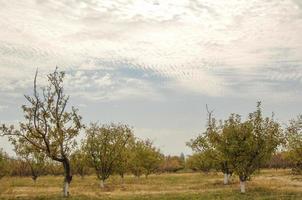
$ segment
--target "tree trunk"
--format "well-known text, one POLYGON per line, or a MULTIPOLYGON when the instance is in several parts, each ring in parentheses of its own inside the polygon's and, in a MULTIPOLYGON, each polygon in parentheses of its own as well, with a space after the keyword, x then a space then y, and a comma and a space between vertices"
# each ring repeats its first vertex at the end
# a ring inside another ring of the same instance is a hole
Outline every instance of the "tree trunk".
POLYGON ((224 183, 225 185, 228 184, 229 176, 229 174, 225 173, 224 174, 224 183))
POLYGON ((104 182, 104 180, 101 180, 100 183, 100 187, 103 189, 105 187, 104 182))
POLYGON ((123 183, 124 185, 124 174, 121 174, 122 185, 123 183))
POLYGON ((36 182, 36 181, 38 177, 38 176, 34 174, 33 176, 32 174, 32 179, 34 182, 35 184, 36 182))
POLYGON ((63 161, 64 173, 65 177, 64 179, 63 194, 64 197, 68 197, 69 195, 69 186, 72 180, 72 178, 70 164, 68 159, 66 159, 63 161))
POLYGON ((227 175, 228 181, 228 185, 230 182, 232 174, 228 173, 227 175))
POLYGON ((240 179, 240 189, 241 193, 245 193, 245 181, 241 181, 240 179))
POLYGON ((64 197, 68 197, 69 195, 69 183, 66 181, 64 181, 63 194, 64 197))

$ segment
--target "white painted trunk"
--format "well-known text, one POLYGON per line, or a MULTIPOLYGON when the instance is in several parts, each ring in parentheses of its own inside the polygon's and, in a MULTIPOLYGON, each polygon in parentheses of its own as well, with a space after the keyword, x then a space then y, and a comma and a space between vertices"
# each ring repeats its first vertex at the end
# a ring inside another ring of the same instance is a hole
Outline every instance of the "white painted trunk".
POLYGON ((104 181, 102 179, 100 182, 100 187, 103 188, 104 188, 104 181))
POLYGON ((224 183, 225 185, 228 184, 229 176, 227 173, 224 173, 224 183))
POLYGON ((231 178, 231 174, 228 174, 227 178, 228 176, 228 185, 230 182, 231 178))
POLYGON ((245 193, 245 181, 240 181, 240 189, 241 193, 245 193))
POLYGON ((66 180, 64 183, 63 192, 64 197, 68 197, 69 195, 69 184, 66 180))

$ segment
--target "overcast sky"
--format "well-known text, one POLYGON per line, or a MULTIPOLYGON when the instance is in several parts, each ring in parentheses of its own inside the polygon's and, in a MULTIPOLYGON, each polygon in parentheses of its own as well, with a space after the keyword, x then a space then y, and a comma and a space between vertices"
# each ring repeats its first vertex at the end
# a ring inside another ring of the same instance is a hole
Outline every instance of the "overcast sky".
MULTIPOLYGON (((191 153, 189 149, 185 146, 185 142, 196 136, 204 129, 206 116, 205 104, 214 109, 216 118, 226 118, 232 111, 245 116, 255 109, 256 101, 262 100, 266 115, 276 112, 276 118, 283 123, 301 113, 302 83, 302 0, 76 0, 24 0, 16 1, 0 0, 0 123, 16 123, 22 119, 21 105, 25 103, 24 94, 32 94, 31 90, 35 69, 39 69, 38 81, 42 86, 45 82, 45 75, 54 70, 56 66, 68 73, 65 81, 66 91, 71 97, 71 104, 79 108, 85 122, 98 121, 102 123, 115 122, 124 122, 134 127, 135 134, 142 138, 150 138, 167 154, 191 153)), ((10 152, 8 142, 1 138, 0 146, 10 152)))

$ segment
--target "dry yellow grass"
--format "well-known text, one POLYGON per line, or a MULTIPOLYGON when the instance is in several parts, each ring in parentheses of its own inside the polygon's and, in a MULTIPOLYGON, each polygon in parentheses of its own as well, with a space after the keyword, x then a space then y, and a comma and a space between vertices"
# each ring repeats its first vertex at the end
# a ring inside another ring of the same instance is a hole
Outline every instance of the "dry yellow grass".
MULTIPOLYGON (((289 170, 264 170, 259 174, 255 175, 252 180, 247 183, 247 194, 243 195, 239 194, 238 182, 237 177, 233 177, 230 185, 222 185, 222 174, 212 173, 208 174, 192 173, 151 175, 148 179, 143 177, 138 179, 131 176, 127 176, 123 184, 119 177, 115 176, 111 177, 108 181, 105 189, 102 190, 99 186, 99 181, 93 176, 86 177, 82 179, 79 177, 75 177, 71 185, 70 191, 71 195, 71 199, 302 199, 302 176, 292 175, 289 170)), ((45 176, 47 177, 40 177, 35 184, 30 178, 6 177, 0 181, 0 199, 61 199, 61 189, 63 177, 45 176)))

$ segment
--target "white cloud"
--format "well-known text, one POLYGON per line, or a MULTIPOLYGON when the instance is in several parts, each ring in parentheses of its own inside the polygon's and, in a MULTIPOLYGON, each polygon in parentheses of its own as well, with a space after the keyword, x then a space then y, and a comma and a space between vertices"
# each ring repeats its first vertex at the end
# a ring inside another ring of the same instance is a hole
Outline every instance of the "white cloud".
MULTIPOLYGON (((214 107, 221 101, 221 110, 226 110, 231 105, 250 102, 260 98, 279 109, 282 105, 288 116, 290 106, 294 112, 298 112, 296 108, 301 97, 302 81, 302 0, 296 0, 153 0, 38 0, 16 1, 0 0, 0 111, 4 112, 1 122, 8 122, 12 119, 21 118, 12 106, 24 100, 22 94, 27 93, 32 84, 35 71, 39 67, 38 85, 45 84, 45 74, 53 71, 56 66, 67 72, 66 87, 74 103, 82 110, 87 111, 85 119, 98 120, 106 111, 89 111, 91 105, 103 107, 99 101, 109 101, 111 106, 119 103, 111 101, 133 99, 162 100, 164 95, 170 96, 169 104, 179 98, 185 99, 183 104, 177 104, 168 111, 183 105, 192 110, 192 116, 184 116, 191 124, 177 123, 177 116, 162 117, 159 121, 166 126, 170 123, 174 125, 169 129, 145 128, 136 113, 124 113, 125 119, 133 119, 138 136, 151 138, 166 152, 179 153, 179 147, 185 148, 184 142, 193 137, 197 130, 191 130, 193 121, 201 115, 193 115, 196 108, 194 102, 213 101, 214 107), (186 93, 203 94, 202 98, 196 99, 186 93), (172 138, 168 144, 166 138, 172 138), (212 98, 207 96, 221 97, 223 98, 212 98), (171 91, 182 94, 171 94, 171 91)), ((116 120, 126 109, 110 109, 105 117, 116 120)), ((152 102, 159 113, 155 118, 161 117, 161 110, 166 105, 152 102)), ((148 110, 148 108, 138 106, 136 112, 141 112, 140 108, 148 110)), ((134 111, 136 106, 129 105, 134 111)))
MULTIPOLYGON (((226 67, 235 70, 238 74, 242 73, 259 75, 259 70, 265 66, 274 64, 277 60, 294 60, 301 65, 302 39, 302 13, 299 1, 289 0, 280 1, 258 0, 245 1, 235 0, 224 1, 216 0, 184 0, 174 1, 170 0, 136 1, 122 0, 114 1, 110 0, 96 1, 92 0, 80 1, 40 1, 34 0, 13 2, 1 0, 0 16, 0 74, 2 90, 9 91, 30 86, 35 68, 39 67, 41 73, 49 72, 56 66, 69 70, 114 70, 120 66, 115 63, 128 63, 139 70, 152 71, 161 76, 170 80, 167 87, 178 90, 179 88, 212 96, 230 95, 234 92, 230 85, 239 79, 231 80, 218 73, 226 67), (289 49, 289 53, 280 52, 275 49, 289 49)), ((91 82, 91 77, 80 74, 73 77, 73 84, 87 89, 93 84, 110 87, 114 84, 109 74, 91 82)), ((120 95, 131 95, 142 90, 135 88, 120 89, 120 95)), ((248 81, 241 76, 240 81, 248 81)), ((92 94, 98 96, 101 94, 92 94)))
POLYGON ((8 106, 6 105, 0 105, 0 111, 2 111, 8 108, 8 106))

